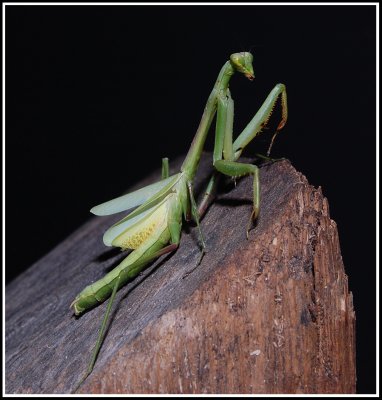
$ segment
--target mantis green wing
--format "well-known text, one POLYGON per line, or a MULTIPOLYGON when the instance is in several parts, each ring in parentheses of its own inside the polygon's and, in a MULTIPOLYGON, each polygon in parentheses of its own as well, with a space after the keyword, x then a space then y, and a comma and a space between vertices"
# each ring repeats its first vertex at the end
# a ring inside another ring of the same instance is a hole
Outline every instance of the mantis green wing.
POLYGON ((143 203, 148 199, 160 191, 174 179, 174 176, 172 176, 167 178, 149 185, 130 193, 121 196, 93 207, 90 211, 94 214, 100 216, 104 216, 113 214, 128 210, 139 205, 143 203))
POLYGON ((180 174, 176 174, 163 180, 164 186, 157 191, 142 204, 128 215, 116 223, 106 231, 103 237, 104 244, 108 246, 113 246, 113 241, 126 230, 143 220, 147 216, 151 214, 155 210, 159 204, 162 204, 164 200, 170 192, 174 190, 174 187, 180 178, 180 174))
POLYGON ((129 229, 137 225, 141 222, 147 217, 148 217, 154 212, 162 205, 165 199, 148 209, 129 219, 125 218, 112 226, 105 232, 103 237, 103 241, 106 246, 114 246, 116 245, 112 242, 129 229))

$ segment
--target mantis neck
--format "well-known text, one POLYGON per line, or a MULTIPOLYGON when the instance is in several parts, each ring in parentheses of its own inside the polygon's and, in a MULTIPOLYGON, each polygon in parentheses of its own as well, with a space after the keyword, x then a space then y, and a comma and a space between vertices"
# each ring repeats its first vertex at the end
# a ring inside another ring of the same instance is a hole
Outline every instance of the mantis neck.
POLYGON ((213 89, 209 96, 198 128, 188 153, 182 165, 181 170, 182 172, 186 172, 191 181, 194 177, 198 167, 205 141, 212 121, 216 112, 218 96, 225 93, 228 89, 229 82, 231 77, 235 71, 230 62, 228 60, 221 69, 213 89))

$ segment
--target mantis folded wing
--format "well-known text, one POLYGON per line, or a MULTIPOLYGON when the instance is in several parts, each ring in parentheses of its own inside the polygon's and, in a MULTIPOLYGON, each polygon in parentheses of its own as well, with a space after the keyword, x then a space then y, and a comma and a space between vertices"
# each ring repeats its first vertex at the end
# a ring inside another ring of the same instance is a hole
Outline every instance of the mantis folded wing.
POLYGON ((93 214, 100 216, 104 216, 114 214, 119 212, 128 210, 142 204, 147 200, 154 195, 159 192, 169 184, 170 184, 174 177, 167 177, 166 179, 159 181, 135 191, 111 200, 101 204, 94 207, 90 210, 93 214))
POLYGON ((216 82, 206 104, 199 126, 187 155, 178 174, 168 176, 168 159, 162 159, 162 180, 135 191, 91 208, 92 213, 102 216, 137 208, 107 230, 103 238, 105 245, 119 247, 124 250, 133 250, 118 266, 101 279, 85 288, 71 304, 76 316, 104 301, 111 296, 89 367, 85 375, 76 387, 77 388, 92 371, 102 342, 112 303, 117 290, 141 272, 148 263, 164 254, 175 251, 179 245, 183 218, 188 221, 190 213, 198 226, 202 247, 202 258, 206 246, 200 229, 199 218, 205 211, 215 189, 219 173, 236 178, 248 174, 253 175, 253 208, 247 228, 247 238, 250 225, 258 216, 260 207, 259 169, 256 165, 237 162, 244 149, 267 124, 277 100, 281 96, 282 117, 271 142, 268 152, 268 157, 276 134, 284 127, 287 119, 287 99, 285 85, 277 84, 268 96, 259 110, 243 131, 238 136, 234 142, 232 138, 234 105, 229 88, 230 77, 236 72, 241 73, 250 80, 255 79, 252 65, 253 57, 249 52, 233 53, 221 69, 216 82), (212 162, 216 170, 208 184, 206 192, 198 209, 193 194, 193 182, 199 163, 204 144, 212 122, 216 113, 215 143, 212 162))

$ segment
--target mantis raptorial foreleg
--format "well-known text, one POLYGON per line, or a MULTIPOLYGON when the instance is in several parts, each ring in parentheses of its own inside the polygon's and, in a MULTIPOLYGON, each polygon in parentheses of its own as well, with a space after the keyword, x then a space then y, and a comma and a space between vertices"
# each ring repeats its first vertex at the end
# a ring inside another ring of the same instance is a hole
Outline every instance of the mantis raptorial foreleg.
MULTIPOLYGON (((234 104, 229 91, 220 94, 217 107, 217 116, 214 153, 214 166, 220 172, 234 178, 249 174, 253 174, 253 210, 247 228, 247 238, 251 221, 257 218, 260 205, 260 197, 259 170, 257 166, 250 164, 245 164, 236 162, 244 149, 262 130, 266 125, 279 98, 281 96, 282 117, 272 138, 267 152, 267 156, 260 156, 260 158, 271 160, 269 157, 272 145, 277 134, 284 126, 287 120, 287 98, 285 85, 281 84, 277 84, 267 97, 259 110, 233 143, 232 139, 234 104)), ((199 215, 203 215, 207 208, 215 191, 218 180, 216 172, 211 178, 198 209, 199 215)))

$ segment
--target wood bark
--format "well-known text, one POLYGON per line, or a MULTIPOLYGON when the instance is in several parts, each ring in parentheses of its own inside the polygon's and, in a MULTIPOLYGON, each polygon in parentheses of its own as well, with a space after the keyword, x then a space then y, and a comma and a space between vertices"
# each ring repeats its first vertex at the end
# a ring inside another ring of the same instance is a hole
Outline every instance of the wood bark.
MULTIPOLYGON (((79 389, 78 393, 241 393, 355 393, 355 314, 341 255, 336 224, 330 219, 328 203, 321 190, 311 187, 305 177, 284 160, 261 168, 261 211, 257 224, 246 239, 246 226, 251 210, 252 179, 248 177, 221 187, 218 198, 209 209, 201 224, 208 250, 200 266, 187 275, 195 267, 200 255, 197 228, 185 226, 179 249, 175 254, 161 258, 118 293, 112 321, 93 372, 79 389)), ((122 217, 118 214, 110 217, 93 217, 54 249, 6 287, 6 393, 69 393, 77 384, 87 367, 105 309, 106 302, 77 319, 68 307, 79 291, 114 267, 125 255, 118 250, 104 247, 101 234, 113 223, 122 217)), ((203 155, 196 189, 200 190, 210 172, 210 156, 203 155)), ((139 187, 159 178, 159 171, 140 184, 139 187)))

